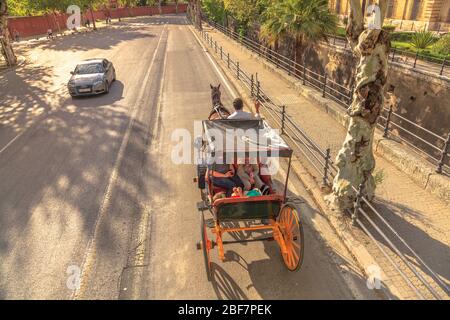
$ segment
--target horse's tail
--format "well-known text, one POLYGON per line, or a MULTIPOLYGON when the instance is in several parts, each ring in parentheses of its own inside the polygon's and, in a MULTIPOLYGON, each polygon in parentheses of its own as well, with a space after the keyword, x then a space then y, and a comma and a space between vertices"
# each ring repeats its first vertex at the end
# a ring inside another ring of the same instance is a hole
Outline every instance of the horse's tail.
POLYGON ((217 114, 219 117, 219 119, 224 119, 228 117, 231 114, 229 110, 225 107, 221 105, 216 105, 218 106, 214 106, 209 115, 208 119, 211 120, 213 116, 213 115, 217 114))

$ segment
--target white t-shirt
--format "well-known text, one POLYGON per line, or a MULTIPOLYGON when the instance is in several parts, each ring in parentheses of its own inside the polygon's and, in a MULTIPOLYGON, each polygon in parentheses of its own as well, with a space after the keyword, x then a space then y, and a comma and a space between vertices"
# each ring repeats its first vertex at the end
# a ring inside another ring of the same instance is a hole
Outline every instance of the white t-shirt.
POLYGON ((241 120, 253 120, 261 118, 259 114, 253 115, 252 113, 246 112, 242 110, 238 110, 229 116, 228 115, 228 119, 241 120))

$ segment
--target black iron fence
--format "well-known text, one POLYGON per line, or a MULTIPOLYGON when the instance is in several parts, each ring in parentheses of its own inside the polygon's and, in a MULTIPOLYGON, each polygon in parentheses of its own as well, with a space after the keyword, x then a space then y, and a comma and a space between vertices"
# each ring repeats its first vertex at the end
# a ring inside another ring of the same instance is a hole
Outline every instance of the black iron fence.
MULTIPOLYGON (((289 75, 298 79, 305 85, 309 85, 319 91, 324 98, 329 98, 336 102, 341 106, 346 108, 352 103, 353 89, 346 87, 328 78, 327 73, 319 74, 306 67, 306 63, 300 64, 256 41, 243 36, 217 23, 206 20, 211 26, 220 31, 229 37, 274 65, 275 67, 285 71, 289 75)), ((400 140, 410 146, 416 151, 425 156, 428 161, 436 167, 436 172, 441 173, 445 171, 450 173, 450 133, 443 137, 409 120, 390 109, 384 108, 378 122, 377 126, 384 132, 384 136, 400 140)), ((248 76, 240 70, 238 62, 230 61, 231 67, 238 70, 243 78, 249 77, 247 85, 250 85, 251 76, 248 76)), ((215 50, 219 50, 222 56, 226 56, 222 47, 218 47, 217 43, 213 43, 215 50)))
MULTIPOLYGON (((447 286, 433 270, 427 265, 375 208, 371 202, 363 196, 363 185, 353 186, 356 196, 353 210, 349 211, 354 225, 358 225, 374 242, 383 254, 399 273, 409 287, 419 299, 426 299, 430 297, 436 299, 442 299, 441 295, 424 275, 424 270, 444 291, 448 292, 447 286), (395 262, 374 237, 373 232, 377 232, 378 236, 383 238, 389 245, 390 249, 397 254, 401 262, 395 262), (418 270, 418 265, 411 263, 409 258, 392 243, 392 236, 408 250, 408 254, 416 259, 423 270, 418 270), (376 217, 392 234, 389 238, 374 221, 376 217), (412 276, 405 273, 405 267, 412 271, 412 276), (414 277, 418 281, 413 281, 414 277)), ((268 116, 271 125, 278 128, 296 152, 301 154, 318 174, 323 185, 329 186, 337 173, 337 169, 331 158, 330 149, 323 150, 295 121, 286 111, 285 106, 276 104, 264 91, 256 75, 247 73, 239 62, 235 60, 207 32, 201 31, 202 37, 216 55, 245 87, 253 98, 261 103, 264 115, 268 116)))
POLYGON ((249 92, 252 98, 260 102, 268 121, 273 125, 279 128, 282 134, 288 137, 295 147, 316 171, 320 177, 323 185, 330 185, 337 170, 333 164, 330 149, 324 150, 316 143, 307 134, 286 111, 285 106, 276 104, 263 89, 260 82, 255 74, 250 74, 245 71, 237 60, 233 60, 229 53, 224 50, 210 34, 206 32, 202 32, 202 36, 212 50, 249 92))
MULTIPOLYGON (((445 57, 441 58, 428 55, 419 51, 415 53, 397 48, 391 48, 389 55, 389 61, 398 63, 410 68, 429 72, 443 76, 450 76, 450 59, 445 57)), ((331 46, 341 47, 346 50, 351 50, 346 38, 338 35, 328 34, 329 41, 322 43, 331 46)))

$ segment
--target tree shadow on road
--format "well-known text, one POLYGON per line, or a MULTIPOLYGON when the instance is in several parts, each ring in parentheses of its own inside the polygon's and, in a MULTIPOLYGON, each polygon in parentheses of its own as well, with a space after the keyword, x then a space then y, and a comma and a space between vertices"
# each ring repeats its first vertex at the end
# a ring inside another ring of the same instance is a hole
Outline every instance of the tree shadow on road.
POLYGON ((41 66, 26 66, 23 68, 19 68, 11 72, 3 74, 0 78, 0 90, 2 94, 0 97, 0 149, 24 128, 28 127, 35 121, 37 117, 50 111, 50 106, 48 101, 49 93, 44 89, 54 84, 51 76, 52 68, 41 66))
MULTIPOLYGON (((0 284, 6 298, 11 297, 32 298, 33 294, 29 289, 29 284, 39 280, 38 290, 49 286, 48 295, 52 297, 65 297, 70 292, 58 282, 65 274, 67 266, 73 264, 81 266, 82 261, 70 261, 75 257, 83 257, 87 242, 94 232, 99 212, 103 211, 106 217, 94 246, 108 259, 115 259, 118 252, 126 251, 128 238, 124 236, 143 211, 141 195, 146 193, 144 180, 147 170, 145 164, 151 126, 135 120, 127 147, 118 169, 114 188, 109 190, 108 203, 104 203, 109 179, 113 171, 124 134, 130 120, 126 112, 109 108, 62 108, 48 114, 42 121, 28 130, 9 148, 3 153, 0 162, 0 258, 4 272, 0 284), (46 251, 56 247, 63 247, 56 256, 46 251), (41 275, 37 279, 32 275, 37 273, 41 275), (19 274, 13 270, 23 270, 19 274)), ((39 297, 44 297, 40 291, 39 297)))
POLYGON ((103 28, 96 31, 84 33, 77 33, 53 40, 49 40, 44 42, 39 42, 35 47, 42 49, 60 51, 88 51, 94 49, 108 50, 122 42, 127 41, 131 41, 142 38, 152 38, 156 35, 150 32, 153 30, 146 28, 138 29, 130 27, 122 27, 120 28, 103 28))

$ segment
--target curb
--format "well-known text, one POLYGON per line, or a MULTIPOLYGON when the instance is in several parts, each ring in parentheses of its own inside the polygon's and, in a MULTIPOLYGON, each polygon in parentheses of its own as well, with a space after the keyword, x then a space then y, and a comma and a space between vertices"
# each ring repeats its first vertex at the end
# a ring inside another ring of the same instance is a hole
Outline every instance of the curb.
MULTIPOLYGON (((347 216, 339 217, 332 211, 328 207, 323 199, 324 195, 319 185, 303 164, 301 159, 294 155, 296 161, 292 161, 291 166, 293 171, 304 185, 314 200, 320 210, 324 213, 323 216, 337 236, 342 242, 348 251, 353 257, 363 272, 367 277, 368 271, 374 265, 378 265, 375 259, 367 250, 362 242, 356 238, 352 229, 351 221, 347 216)), ((227 68, 223 66, 223 62, 216 58, 215 53, 205 46, 220 68, 237 91, 243 100, 247 108, 253 111, 253 101, 237 79, 231 74, 227 68)), ((396 299, 403 299, 403 296, 395 285, 390 282, 388 286, 385 281, 382 281, 391 293, 385 292, 388 297, 396 299)), ((381 269, 381 279, 389 279, 381 269)), ((200 37, 201 40, 204 44, 204 40, 200 37)))
MULTIPOLYGON (((392 139, 383 138, 381 134, 376 131, 374 142, 377 146, 374 151, 378 156, 382 157, 388 161, 401 171, 405 173, 418 185, 432 194, 436 196, 450 206, 450 179, 442 175, 436 174, 434 168, 424 160, 422 160, 416 156, 411 155, 411 151, 407 147, 392 139)), ((320 108, 341 125, 347 128, 349 122, 349 118, 344 109, 331 100, 322 97, 322 95, 312 88, 302 84, 299 80, 288 75, 280 69, 273 66, 258 55, 248 50, 246 47, 239 46, 244 50, 252 57, 262 63, 265 68, 271 71, 294 88, 298 94, 311 101, 315 106, 320 108)), ((211 29, 215 32, 220 32, 215 29, 211 29)))

